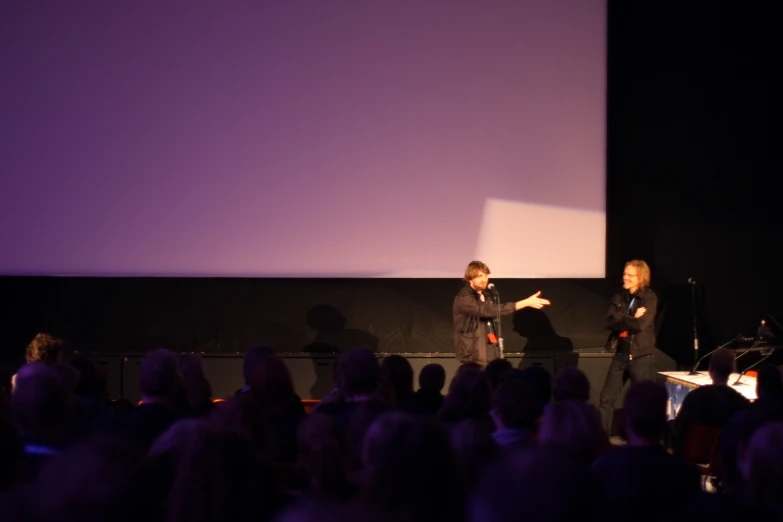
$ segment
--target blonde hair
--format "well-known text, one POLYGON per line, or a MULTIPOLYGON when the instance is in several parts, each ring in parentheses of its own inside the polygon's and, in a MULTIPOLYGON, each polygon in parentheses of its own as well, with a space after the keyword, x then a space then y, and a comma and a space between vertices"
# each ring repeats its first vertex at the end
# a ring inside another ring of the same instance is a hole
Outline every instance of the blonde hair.
POLYGON ((624 267, 632 266, 636 269, 639 280, 639 289, 649 288, 651 281, 651 272, 649 267, 647 263, 642 260, 635 259, 629 261, 625 263, 624 267))

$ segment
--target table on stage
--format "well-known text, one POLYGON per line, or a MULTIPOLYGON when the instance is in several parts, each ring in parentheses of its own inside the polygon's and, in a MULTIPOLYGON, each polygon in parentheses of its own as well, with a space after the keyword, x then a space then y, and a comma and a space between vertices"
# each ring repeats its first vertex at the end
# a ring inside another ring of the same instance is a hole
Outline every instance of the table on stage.
MULTIPOLYGON (((667 405, 667 412, 669 419, 673 419, 676 415, 687 393, 700 386, 712 384, 712 381, 707 371, 703 370, 691 376, 689 371, 678 371, 658 372, 658 377, 659 381, 663 381, 667 390, 669 399, 667 405)), ((752 401, 756 399, 756 377, 732 373, 728 381, 730 386, 745 397, 752 401), (734 384, 739 377, 739 384, 734 384)))

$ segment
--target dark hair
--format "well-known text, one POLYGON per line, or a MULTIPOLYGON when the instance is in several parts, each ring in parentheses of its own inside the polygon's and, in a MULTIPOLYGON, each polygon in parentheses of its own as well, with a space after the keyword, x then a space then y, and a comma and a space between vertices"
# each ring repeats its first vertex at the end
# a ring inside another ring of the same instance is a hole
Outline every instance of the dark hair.
POLYGON ((552 377, 549 371, 542 366, 538 365, 532 365, 522 370, 520 374, 520 380, 529 383, 538 393, 544 404, 548 404, 550 402, 552 390, 552 377))
POLYGON ((6 418, 0 417, 0 491, 5 491, 17 481, 18 467, 24 453, 22 441, 12 423, 6 418))
POLYGON ((152 476, 148 476, 144 455, 136 448, 114 439, 98 437, 72 447, 57 455, 43 468, 38 476, 36 487, 47 493, 39 497, 33 508, 38 520, 77 520, 87 522, 105 520, 109 513, 112 520, 117 522, 143 520, 150 520, 160 502, 152 476))
POLYGON ((255 345, 248 349, 245 354, 243 362, 243 376, 246 385, 250 385, 255 368, 264 357, 272 356, 276 356, 274 349, 266 345, 255 345))
POLYGON ((405 357, 396 354, 392 354, 382 360, 381 365, 381 375, 385 378, 394 394, 395 402, 398 407, 410 399, 414 392, 413 388, 414 374, 413 369, 410 363, 405 357))
POLYGON ((220 428, 234 431, 242 434, 250 440, 257 458, 262 462, 272 461, 275 450, 275 442, 269 421, 263 409, 256 399, 250 393, 240 393, 225 402, 220 404, 212 411, 207 419, 209 423, 220 428))
POLYGON ((513 368, 511 362, 507 359, 494 359, 488 363, 484 371, 492 390, 496 389, 500 383, 501 377, 504 373, 513 368))
POLYGON ((212 389, 210 384, 204 373, 203 368, 202 360, 200 356, 196 354, 184 354, 179 356, 178 367, 183 380, 188 405, 195 410, 202 408, 207 408, 211 405, 212 389))
POLYGON ((445 370, 442 365, 435 363, 431 363, 424 366, 420 372, 419 377, 419 387, 425 390, 439 392, 444 388, 446 376, 445 370))
POLYGON ((139 388, 142 395, 149 397, 166 397, 170 396, 178 379, 177 357, 169 350, 164 348, 158 348, 147 353, 141 360, 139 370, 139 388))
POLYGON ((460 483, 447 431, 442 425, 397 412, 381 415, 373 424, 367 433, 363 447, 363 459, 366 476, 362 497, 368 504, 382 511, 410 521, 453 520, 462 509, 461 502, 455 502, 453 498, 461 498, 460 483))
POLYGON ((437 416, 441 422, 454 422, 470 418, 475 419, 485 418, 488 414, 491 406, 491 392, 487 379, 481 370, 467 369, 463 366, 452 381, 449 391, 437 416))
POLYGON ((158 438, 149 453, 173 477, 166 500, 165 519, 169 521, 203 521, 224 520, 247 521, 258 519, 260 512, 258 502, 269 501, 265 497, 268 491, 261 482, 259 468, 254 458, 253 447, 247 437, 234 431, 220 429, 205 422, 196 420, 185 420, 174 424, 158 438))
POLYGON ((648 440, 654 440, 661 437, 667 425, 666 409, 668 398, 668 393, 662 384, 651 381, 641 381, 631 385, 625 397, 624 404, 626 427, 638 436, 648 440))
POLYGON ((41 362, 35 362, 27 364, 20 369, 16 376, 14 391, 10 400, 12 418, 21 436, 39 442, 56 442, 59 437, 63 435, 68 397, 67 388, 61 376, 55 367, 41 362))
POLYGON ((575 400, 582 402, 588 402, 590 394, 590 383, 585 373, 575 366, 570 366, 557 373, 554 379, 552 395, 555 401, 575 400))
POLYGON ((509 428, 517 428, 534 431, 536 422, 543 412, 543 404, 537 392, 528 383, 511 380, 501 384, 492 396, 492 406, 504 425, 509 428))
POLYGON ((341 389, 348 395, 364 393, 373 393, 377 390, 380 380, 380 367, 375 356, 369 349, 363 348, 359 348, 348 351, 339 357, 338 364, 338 374, 341 389))
POLYGON ((277 356, 268 356, 261 359, 254 369, 251 381, 251 393, 261 406, 266 414, 276 416, 288 411, 300 402, 295 392, 292 378, 290 372, 282 359, 277 356))
POLYGON ((71 359, 68 364, 77 370, 79 374, 79 378, 74 390, 74 394, 79 395, 96 396, 100 396, 103 392, 101 380, 99 378, 96 364, 92 361, 84 357, 79 356, 71 359))
POLYGON ((726 348, 719 348, 714 351, 710 357, 709 366, 709 371, 714 374, 723 379, 728 379, 731 374, 736 368, 736 357, 734 352, 726 348))
POLYGON ((776 366, 769 365, 761 367, 758 371, 757 380, 757 386, 760 393, 767 396, 774 395, 780 395, 783 391, 783 379, 780 371, 776 366))

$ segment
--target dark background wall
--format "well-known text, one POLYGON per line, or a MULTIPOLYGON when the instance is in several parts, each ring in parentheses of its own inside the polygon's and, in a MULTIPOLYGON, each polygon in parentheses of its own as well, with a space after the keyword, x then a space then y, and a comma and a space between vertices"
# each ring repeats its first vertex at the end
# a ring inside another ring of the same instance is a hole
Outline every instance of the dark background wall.
MULTIPOLYGON (((524 311, 503 321, 507 352, 562 350, 590 351, 603 346, 602 320, 608 296, 619 284, 624 261, 633 258, 647 259, 653 270, 653 288, 659 293, 659 348, 683 364, 692 360, 692 297, 696 298, 697 323, 702 347, 711 347, 740 333, 753 334, 762 316, 780 317, 782 281, 777 268, 779 197, 773 186, 780 158, 772 153, 773 106, 780 90, 773 91, 772 72, 779 60, 772 48, 771 8, 741 10, 722 2, 657 3, 651 8, 617 0, 609 5, 608 147, 607 156, 607 280, 496 280, 503 299, 520 299, 539 289, 554 302, 544 312, 524 311), (687 280, 690 276, 698 282, 695 295, 687 280)), ((230 355, 262 341, 288 353, 341 351, 363 344, 383 353, 447 353, 451 351, 451 302, 460 284, 457 273, 454 280, 386 279, 176 279, 0 278, 0 358, 7 363, 20 363, 25 344, 40 330, 65 338, 72 350, 120 354, 138 353, 159 345, 178 350, 230 355)))

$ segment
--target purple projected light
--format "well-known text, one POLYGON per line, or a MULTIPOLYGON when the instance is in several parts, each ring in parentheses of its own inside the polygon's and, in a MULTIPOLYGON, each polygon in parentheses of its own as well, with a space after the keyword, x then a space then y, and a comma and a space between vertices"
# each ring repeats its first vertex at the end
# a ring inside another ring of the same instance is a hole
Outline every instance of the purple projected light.
POLYGON ((6 80, 0 84, 3 174, 0 180, 0 274, 85 275, 316 277, 459 277, 468 261, 477 257, 491 265, 495 277, 604 277, 605 244, 605 101, 606 9, 604 1, 462 2, 451 0, 214 3, 207 5, 92 1, 73 7, 54 2, 44 10, 32 2, 7 2, 0 7, 0 62, 6 80))

